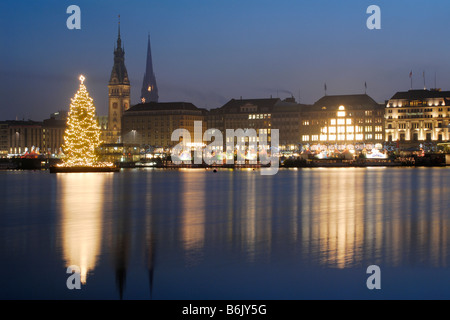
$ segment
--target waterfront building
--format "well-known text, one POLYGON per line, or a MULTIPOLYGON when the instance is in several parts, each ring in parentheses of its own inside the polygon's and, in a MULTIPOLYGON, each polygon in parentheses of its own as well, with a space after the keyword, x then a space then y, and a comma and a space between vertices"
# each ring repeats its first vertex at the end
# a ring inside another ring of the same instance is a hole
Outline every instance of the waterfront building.
POLYGON ((0 157, 5 157, 8 155, 9 151, 9 136, 8 123, 5 122, 5 121, 1 121, 3 122, 0 122, 0 157))
POLYGON ((405 143, 418 144, 422 142, 440 142, 449 140, 450 100, 450 91, 442 91, 439 89, 410 90, 405 92, 396 92, 386 104, 385 112, 386 120, 385 130, 386 134, 386 141, 397 141, 400 143, 405 143))
MULTIPOLYGON (((243 129, 245 133, 249 129, 255 129, 257 136, 261 132, 270 135, 271 129, 273 107, 281 100, 277 98, 259 99, 244 99, 232 99, 222 106, 222 107, 210 110, 207 117, 207 125, 208 129, 217 129, 221 131, 223 136, 223 145, 225 145, 231 137, 226 137, 226 129, 243 129)), ((258 137, 245 137, 245 142, 248 143, 249 139, 258 139, 258 137)), ((256 141, 249 141, 252 142, 258 142, 256 141)))
POLYGON ((48 155, 53 154, 57 155, 61 153, 61 149, 64 143, 64 134, 66 127, 66 120, 59 120, 50 118, 43 121, 42 124, 42 146, 41 150, 46 152, 48 155))
POLYGON ((9 120, 0 122, 0 152, 2 156, 13 155, 23 155, 27 152, 32 152, 49 155, 54 154, 59 154, 63 143, 63 138, 66 125, 65 120, 60 120, 52 118, 43 121, 21 120, 9 120))
POLYGON ((384 104, 379 104, 366 94, 357 94, 355 95, 346 95, 324 96, 311 106, 303 106, 299 124, 300 132, 300 143, 309 149, 316 150, 320 149, 325 150, 333 149, 343 150, 347 149, 356 151, 366 149, 371 149, 376 145, 381 146, 385 139, 384 134, 384 104))
POLYGON ((171 148, 180 142, 171 140, 172 132, 177 129, 187 129, 191 136, 192 141, 194 137, 194 121, 201 121, 203 130, 202 134, 206 130, 205 117, 207 110, 198 108, 191 103, 183 102, 151 102, 138 104, 133 106, 123 114, 122 135, 124 144, 138 145, 142 148, 147 149, 154 147, 171 148))
POLYGON ((225 140, 231 137, 225 137, 226 129, 243 129, 245 133, 249 129, 254 129, 258 137, 245 137, 245 142, 248 143, 250 139, 257 139, 249 142, 259 142, 259 134, 266 134, 270 143, 271 136, 271 129, 279 129, 279 146, 281 150, 294 150, 298 145, 299 139, 298 122, 299 124, 302 105, 296 103, 293 97, 284 100, 272 98, 248 99, 232 99, 222 106, 222 107, 210 110, 207 116, 207 127, 220 130, 224 136, 224 145, 229 141, 225 140))
POLYGON ((281 152, 285 152, 290 153, 299 151, 300 137, 300 125, 302 118, 302 109, 309 107, 306 105, 296 103, 294 98, 289 98, 277 103, 272 113, 272 128, 279 130, 279 145, 281 152))

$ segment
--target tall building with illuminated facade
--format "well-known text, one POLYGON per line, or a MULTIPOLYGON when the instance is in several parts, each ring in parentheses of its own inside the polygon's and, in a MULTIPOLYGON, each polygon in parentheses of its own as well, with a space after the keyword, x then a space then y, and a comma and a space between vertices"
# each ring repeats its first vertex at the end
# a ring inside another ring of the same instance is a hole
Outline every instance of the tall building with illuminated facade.
POLYGON ((379 144, 383 143, 385 139, 384 134, 384 104, 379 104, 366 94, 359 94, 355 95, 345 95, 325 96, 318 100, 314 105, 303 107, 301 118, 299 125, 300 129, 300 140, 302 144, 308 144, 313 146, 322 145, 337 145, 352 149, 357 146, 362 146, 365 144, 379 144))
POLYGON ((425 142, 431 142, 448 141, 450 138, 449 134, 450 108, 450 91, 441 91, 438 89, 425 90, 410 90, 406 92, 398 92, 387 102, 385 111, 386 119, 386 124, 385 128, 386 136, 386 141, 412 142, 411 143, 422 141, 425 142))
POLYGON ((125 52, 121 42, 120 31, 120 21, 119 24, 117 46, 114 51, 114 62, 108 86, 109 94, 108 132, 107 130, 106 142, 113 143, 120 142, 121 134, 122 116, 124 112, 130 108, 130 83, 125 65, 125 52))

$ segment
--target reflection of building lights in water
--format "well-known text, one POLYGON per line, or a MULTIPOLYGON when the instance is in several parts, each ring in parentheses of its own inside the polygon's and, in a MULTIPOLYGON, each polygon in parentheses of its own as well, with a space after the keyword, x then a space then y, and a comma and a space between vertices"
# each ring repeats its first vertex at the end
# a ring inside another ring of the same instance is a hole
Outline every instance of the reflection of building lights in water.
POLYGON ((246 189, 246 193, 240 195, 247 198, 242 212, 243 216, 241 231, 244 236, 242 240, 247 256, 251 262, 255 259, 257 227, 256 222, 256 192, 255 175, 251 175, 247 181, 246 189))
POLYGON ((188 170, 190 171, 182 171, 182 208, 183 212, 182 217, 182 235, 183 245, 189 258, 193 258, 192 254, 203 248, 205 235, 205 176, 203 170, 197 171, 188 170))
MULTIPOLYGON (((414 257, 418 264, 423 262, 436 266, 447 266, 449 237, 448 232, 449 219, 442 206, 442 199, 446 199, 445 190, 440 184, 433 189, 428 186, 429 181, 436 181, 436 177, 429 177, 430 171, 404 170, 390 170, 386 168, 368 169, 327 169, 302 170, 302 186, 303 192, 301 200, 302 208, 301 243, 303 253, 308 259, 327 267, 346 268, 353 267, 368 262, 377 264, 381 263, 397 267, 409 262, 409 258, 414 257), (387 192, 383 190, 385 186, 395 186, 387 192), (404 188, 413 184, 416 188, 404 188), (386 211, 387 206, 390 210, 386 211)), ((432 175, 443 174, 438 172, 432 175)))
POLYGON ((311 181, 316 175, 312 172, 305 173, 303 190, 310 190, 304 193, 302 201, 304 207, 302 220, 303 224, 302 236, 305 253, 314 253, 320 264, 340 268, 344 268, 355 264, 361 257, 363 238, 363 208, 357 204, 362 202, 357 191, 360 187, 357 182, 358 171, 327 170, 321 177, 319 181, 311 181), (317 195, 311 200, 311 195, 317 195))
POLYGON ((81 271, 81 283, 86 283, 88 273, 95 268, 101 245, 102 230, 104 185, 107 179, 113 175, 107 174, 85 173, 68 173, 66 174, 58 174, 57 178, 58 184, 61 184, 62 196, 61 231, 63 255, 67 266, 76 265, 80 267, 81 271))

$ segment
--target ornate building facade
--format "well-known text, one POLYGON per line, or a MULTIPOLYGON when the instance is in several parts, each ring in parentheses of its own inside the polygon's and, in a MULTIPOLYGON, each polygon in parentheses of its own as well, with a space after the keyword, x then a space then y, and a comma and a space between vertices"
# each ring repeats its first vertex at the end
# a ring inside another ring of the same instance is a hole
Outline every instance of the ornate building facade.
POLYGON ((450 140, 449 130, 450 116, 450 91, 441 91, 437 89, 428 90, 410 90, 406 92, 398 92, 387 102, 385 111, 386 121, 385 131, 386 133, 386 141, 398 141, 402 143, 435 142, 447 141, 450 140))
POLYGON ((130 108, 130 83, 125 65, 125 52, 121 42, 120 31, 120 21, 119 24, 117 46, 114 51, 114 62, 108 86, 109 96, 108 129, 104 140, 109 143, 116 143, 121 141, 122 119, 123 112, 130 108))

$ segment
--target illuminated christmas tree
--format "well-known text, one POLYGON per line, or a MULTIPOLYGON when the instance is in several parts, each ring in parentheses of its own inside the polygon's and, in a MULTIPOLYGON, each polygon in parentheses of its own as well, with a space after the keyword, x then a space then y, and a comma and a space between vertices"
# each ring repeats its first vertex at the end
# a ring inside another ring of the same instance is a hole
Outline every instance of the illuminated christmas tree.
POLYGON ((64 150, 63 167, 89 167, 101 165, 98 161, 97 149, 101 143, 100 138, 101 130, 96 117, 96 112, 93 100, 90 96, 83 82, 86 79, 81 75, 79 79, 81 81, 79 89, 75 96, 71 101, 70 110, 68 114, 67 126, 65 130, 63 152, 64 150))

